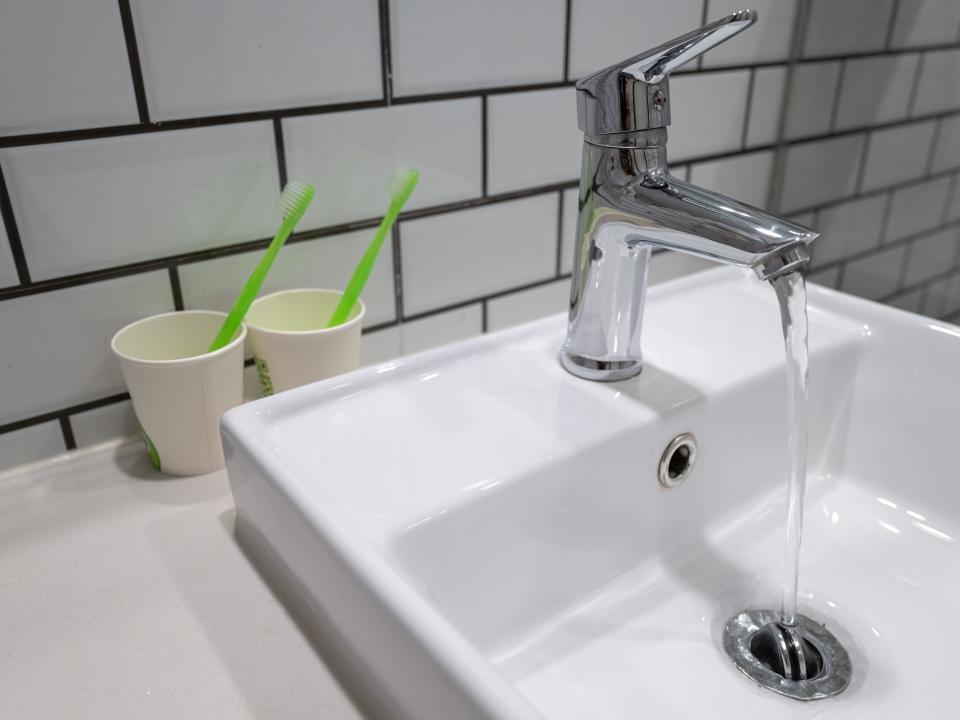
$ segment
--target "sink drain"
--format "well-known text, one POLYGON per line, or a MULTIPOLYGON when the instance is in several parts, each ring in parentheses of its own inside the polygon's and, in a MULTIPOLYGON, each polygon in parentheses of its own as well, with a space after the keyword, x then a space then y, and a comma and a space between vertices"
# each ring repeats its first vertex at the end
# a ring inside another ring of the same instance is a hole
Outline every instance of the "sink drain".
POLYGON ((729 620, 723 628, 723 648, 739 670, 763 687, 785 696, 800 700, 814 700, 833 696, 843 691, 850 682, 852 670, 849 655, 836 638, 823 626, 802 615, 797 614, 795 623, 789 626, 781 623, 779 615, 771 610, 744 611, 729 620))

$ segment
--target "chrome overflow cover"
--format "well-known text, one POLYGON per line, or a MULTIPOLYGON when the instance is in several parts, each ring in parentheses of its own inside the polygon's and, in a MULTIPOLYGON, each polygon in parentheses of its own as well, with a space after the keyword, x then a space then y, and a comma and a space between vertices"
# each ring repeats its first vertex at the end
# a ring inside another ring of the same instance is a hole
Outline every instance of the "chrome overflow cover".
POLYGON ((696 462, 697 454, 696 439, 692 433, 683 433, 673 438, 662 453, 658 468, 658 476, 660 484, 665 488, 673 488, 683 483, 690 475, 696 462))
POLYGON ((793 625, 782 624, 779 614, 769 610, 743 611, 728 621, 723 630, 723 648, 738 669, 762 687, 791 698, 806 701, 826 698, 841 693, 849 684, 852 672, 849 655, 836 638, 824 626, 798 614, 793 625))

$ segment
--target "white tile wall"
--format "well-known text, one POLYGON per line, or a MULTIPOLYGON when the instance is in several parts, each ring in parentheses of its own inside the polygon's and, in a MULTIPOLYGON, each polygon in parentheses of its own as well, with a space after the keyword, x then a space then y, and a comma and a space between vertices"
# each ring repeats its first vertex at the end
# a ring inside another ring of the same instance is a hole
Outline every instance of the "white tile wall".
POLYGON ((827 269, 808 272, 806 277, 807 282, 814 283, 830 288, 837 289, 839 285, 840 277, 840 269, 837 267, 827 268, 827 269))
POLYGON ((703 3, 699 0, 672 0, 666 3, 659 3, 654 10, 646 3, 633 0, 572 0, 571 11, 570 60, 570 79, 577 79, 661 44, 699 26, 702 18, 703 3))
POLYGON ((925 52, 923 62, 923 71, 919 80, 913 114, 918 115, 960 108, 960 73, 957 69, 960 65, 960 49, 925 52))
POLYGON ((564 274, 572 273, 573 257, 578 216, 579 188, 573 188, 563 192, 563 202, 561 224, 560 272, 564 274))
POLYGON ((488 168, 488 189, 491 194, 563 181, 574 180, 579 177, 583 137, 577 125, 576 93, 573 87, 559 89, 489 96, 487 112, 488 168))
POLYGON ((812 246, 814 264, 821 265, 875 248, 879 245, 882 233, 884 215, 888 198, 883 194, 846 203, 820 211, 815 226, 821 235, 812 246))
POLYGON ((51 421, 41 424, 27 427, 10 433, 0 434, 0 472, 22 464, 37 461, 65 452, 66 448, 62 432, 58 421, 51 421))
POLYGON ((0 344, 0 385, 3 389, 3 402, 0 406, 0 424, 121 392, 124 387, 119 367, 109 350, 109 341, 113 334, 127 323, 139 318, 174 309, 167 272, 156 271, 7 300, 0 303, 0 324, 6 337, 16 340, 0 344))
POLYGON ((937 172, 960 165, 960 114, 942 120, 936 146, 933 157, 932 172, 937 172))
POLYGON ((960 246, 960 232, 955 227, 912 242, 904 277, 904 281, 907 287, 943 273, 956 265, 957 253, 960 246))
POLYGON ((930 284, 926 289, 926 295, 923 307, 923 312, 932 317, 939 317, 953 314, 960 310, 960 275, 954 275, 930 284))
POLYGON ((489 301, 487 311, 488 331, 496 331, 556 314, 566 313, 569 307, 570 289, 570 280, 564 279, 533 288, 506 295, 489 301))
POLYGON ((403 105, 352 112, 288 118, 283 120, 288 177, 316 185, 317 193, 301 224, 301 229, 333 225, 383 215, 388 204, 390 183, 398 167, 414 167, 422 174, 420 180, 406 207, 410 209, 477 197, 482 193, 481 102, 479 98, 450 101, 403 105))
POLYGON ((804 48, 804 56, 819 56, 880 50, 884 47, 890 20, 894 7, 894 0, 812 0, 809 15, 804 48))
POLYGON ((788 139, 824 134, 830 129, 830 109, 839 79, 840 62, 801 63, 795 67, 790 93, 785 132, 788 139))
POLYGON ((364 367, 396 358, 401 355, 400 342, 400 331, 396 325, 370 333, 366 333, 362 336, 360 356, 360 366, 364 367))
POLYGON ((671 113, 672 124, 669 128, 669 158, 674 162, 695 156, 728 151, 739 148, 741 143, 749 79, 749 71, 731 71, 727 72, 715 72, 703 75, 681 75, 673 77, 670 82, 672 108, 671 113))
POLYGON ((789 212, 854 193, 864 142, 863 135, 853 135, 792 145, 786 150, 785 173, 781 210, 789 212))
POLYGON ((890 214, 885 241, 889 242, 937 227, 941 222, 950 187, 951 179, 947 177, 898 189, 893 194, 890 214))
POLYGON ((666 251, 653 255, 648 275, 648 283, 654 285, 698 272, 716 268, 717 264, 712 261, 675 251, 666 251))
POLYGON ((863 190, 870 190, 907 181, 921 176, 924 171, 935 124, 932 120, 880 130, 871 134, 864 172, 863 190))
MULTIPOLYGON (((261 295, 279 290, 304 287, 344 288, 375 232, 372 229, 288 244, 278 256, 261 290, 261 295)), ((183 265, 179 270, 184 304, 187 309, 210 309, 227 311, 262 255, 262 250, 183 265)), ((361 296, 368 309, 363 323, 368 326, 395 319, 392 256, 392 247, 388 236, 361 296)))
POLYGON ((558 196, 551 193, 516 201, 402 222, 401 232, 404 314, 410 315, 551 277, 555 271, 557 246, 558 196))
POLYGON ((736 64, 785 60, 789 55, 797 4, 796 0, 752 0, 745 5, 741 0, 708 0, 708 21, 716 20, 726 15, 748 7, 758 12, 758 20, 755 25, 737 36, 735 40, 726 42, 709 51, 704 57, 704 66, 708 67, 725 64, 736 64))
POLYGON ((691 171, 691 182, 726 195, 742 202, 761 208, 767 206, 768 194, 772 176, 774 154, 771 150, 738 155, 734 157, 706 163, 693 164, 691 171))
POLYGON ((922 310, 924 301, 925 287, 920 289, 911 291, 898 296, 894 299, 889 301, 888 304, 906 311, 911 312, 918 313, 922 310))
POLYGON ((132 123, 139 120, 117 1, 110 0, 4 0, 0 12, 0 98, 0 135, 31 133, 132 123))
POLYGON ((870 299, 878 299, 892 293, 897 289, 906 251, 905 247, 901 245, 851 262, 845 266, 841 290, 870 299))
POLYGON ((201 2, 170 2, 166 0, 133 0, 132 5, 151 118, 160 120, 380 98, 382 94, 378 6, 376 0, 331 3, 312 0, 285 0, 281 3, 264 0, 205 0, 201 2))
POLYGON ((139 427, 131 401, 124 401, 90 410, 71 416, 71 423, 75 439, 78 447, 85 447, 122 437, 132 437, 139 434, 139 427))
POLYGON ((408 355, 468 338, 480 334, 482 330, 482 308, 479 303, 437 314, 411 322, 406 322, 399 328, 400 354, 408 355))
POLYGON ((845 129, 875 123, 887 122, 906 117, 916 72, 919 55, 910 53, 899 55, 852 59, 846 62, 839 99, 836 122, 837 129, 845 129))
POLYGON ((945 219, 948 221, 954 221, 960 219, 960 179, 955 177, 949 200, 948 199, 949 205, 945 219))
POLYGON ((526 0, 520 3, 509 0, 390 0, 392 48, 393 86, 396 95, 404 95, 562 80, 564 45, 564 4, 553 0, 526 0))
POLYGON ((271 124, 260 122, 3 149, 0 155, 27 260, 34 279, 44 279, 272 235, 279 221, 274 209, 279 192, 271 124))
POLYGON ((960 24, 960 4, 955 0, 900 0, 897 4, 897 13, 891 43, 892 47, 906 47, 922 45, 947 43, 956 40, 958 28, 960 24))
POLYGON ((19 281, 13 257, 6 233, 2 218, 0 218, 0 288, 17 285, 19 281))
POLYGON ((755 70, 754 83, 749 114, 746 140, 748 147, 772 143, 776 140, 787 74, 785 67, 768 67, 755 70))

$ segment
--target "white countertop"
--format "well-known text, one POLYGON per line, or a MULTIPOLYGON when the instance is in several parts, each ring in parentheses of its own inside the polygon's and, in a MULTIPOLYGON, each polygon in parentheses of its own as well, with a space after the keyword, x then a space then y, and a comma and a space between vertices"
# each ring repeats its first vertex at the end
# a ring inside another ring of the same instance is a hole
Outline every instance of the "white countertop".
POLYGON ((232 536, 235 513, 225 471, 194 478, 169 478, 152 471, 139 444, 105 446, 0 475, 0 701, 4 718, 322 718, 326 720, 359 720, 361 716, 232 536))

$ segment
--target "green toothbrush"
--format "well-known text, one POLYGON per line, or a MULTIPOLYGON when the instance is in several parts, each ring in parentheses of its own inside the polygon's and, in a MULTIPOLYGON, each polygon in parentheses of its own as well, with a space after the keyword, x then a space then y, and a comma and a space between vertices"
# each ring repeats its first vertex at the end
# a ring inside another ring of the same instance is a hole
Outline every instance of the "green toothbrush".
POLYGON ((419 179, 419 172, 413 169, 403 169, 398 171, 393 180, 391 188, 391 200, 388 210, 381 223, 374 238, 364 253, 326 327, 332 327, 343 323, 347 319, 366 283, 385 238, 414 189, 419 179))
POLYGON ((301 218, 314 197, 315 189, 312 185, 291 181, 286 184, 279 199, 279 205, 283 212, 283 220, 275 236, 244 286, 215 338, 207 351, 213 352, 226 346, 231 340, 258 293, 271 267, 281 248, 301 218))

